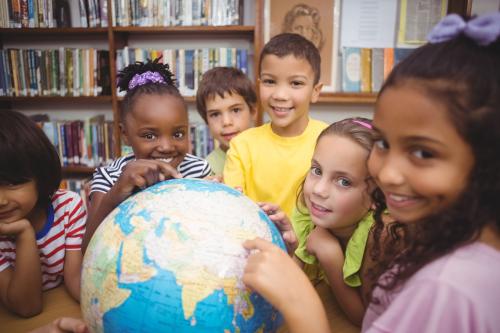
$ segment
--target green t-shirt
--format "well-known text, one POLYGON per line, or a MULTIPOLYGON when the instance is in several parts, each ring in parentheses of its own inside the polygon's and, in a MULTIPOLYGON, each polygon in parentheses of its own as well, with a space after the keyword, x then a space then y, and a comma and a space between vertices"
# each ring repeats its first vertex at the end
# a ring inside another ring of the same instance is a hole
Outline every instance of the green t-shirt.
MULTIPOLYGON (((360 222, 348 242, 345 253, 345 259, 343 267, 343 277, 346 284, 352 287, 357 287, 361 285, 361 280, 359 274, 363 260, 366 244, 370 230, 374 221, 371 213, 365 216, 360 222)), ((298 247, 295 252, 296 256, 307 265, 320 266, 317 258, 308 252, 306 246, 308 236, 315 227, 311 220, 309 213, 303 208, 304 213, 299 212, 297 208, 294 208, 291 219, 294 230, 299 241, 298 247)), ((311 279, 311 275, 307 272, 312 269, 308 267, 306 273, 311 279)))
POLYGON ((226 154, 223 150, 218 147, 218 148, 214 149, 206 158, 212 170, 212 175, 218 176, 222 176, 223 174, 224 166, 226 158, 226 154))

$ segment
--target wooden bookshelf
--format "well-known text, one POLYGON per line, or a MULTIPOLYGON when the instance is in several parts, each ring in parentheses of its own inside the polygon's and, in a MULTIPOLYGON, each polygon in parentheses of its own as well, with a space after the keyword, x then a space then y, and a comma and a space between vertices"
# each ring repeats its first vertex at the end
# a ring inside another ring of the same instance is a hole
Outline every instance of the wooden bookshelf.
POLYGON ((50 35, 90 35, 88 34, 96 35, 100 34, 104 36, 108 33, 108 28, 0 28, 0 34, 4 37, 13 37, 21 35, 41 35, 45 36, 50 35))
POLYGON ((104 103, 111 102, 113 96, 0 96, 0 102, 45 102, 43 103, 49 102, 53 103, 66 102, 91 102, 104 103))
POLYGON ((322 104, 349 104, 368 105, 372 105, 375 103, 377 95, 376 93, 321 93, 319 99, 317 103, 322 104))
POLYGON ((116 33, 143 34, 164 34, 187 35, 208 35, 212 36, 231 35, 245 36, 252 37, 255 30, 254 26, 241 26, 236 25, 232 26, 176 26, 154 27, 138 27, 134 26, 126 27, 112 27, 111 30, 116 33))
POLYGON ((95 168, 94 167, 90 167, 77 165, 69 165, 71 166, 66 166, 62 167, 62 170, 64 174, 70 174, 87 175, 91 175, 95 170, 95 168))

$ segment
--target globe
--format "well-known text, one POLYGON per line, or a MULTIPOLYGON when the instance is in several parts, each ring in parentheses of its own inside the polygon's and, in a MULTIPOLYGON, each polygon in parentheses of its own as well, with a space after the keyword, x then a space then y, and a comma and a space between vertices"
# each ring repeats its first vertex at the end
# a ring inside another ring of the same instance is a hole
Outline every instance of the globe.
POLYGON ((84 257, 82 272, 81 306, 84 319, 92 332, 273 332, 282 324, 282 317, 262 296, 247 289, 241 279, 249 252, 241 246, 245 240, 261 237, 285 249, 280 233, 262 210, 253 202, 239 192, 223 184, 195 179, 176 179, 158 183, 128 198, 110 213, 101 224, 91 240, 84 257))

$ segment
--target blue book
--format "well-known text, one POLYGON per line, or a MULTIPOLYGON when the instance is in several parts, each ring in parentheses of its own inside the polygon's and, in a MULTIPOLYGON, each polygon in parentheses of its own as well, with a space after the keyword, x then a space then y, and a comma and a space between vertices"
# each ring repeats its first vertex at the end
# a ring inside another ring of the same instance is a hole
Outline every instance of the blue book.
POLYGON ((3 60, 4 56, 4 50, 0 50, 0 96, 5 96, 6 94, 5 73, 4 75, 5 72, 3 60))
POLYGON ((248 74, 248 57, 247 50, 245 49, 240 49, 240 63, 239 68, 243 73, 248 74))
POLYGON ((343 67, 342 72, 342 91, 347 92, 352 92, 359 93, 361 89, 361 52, 360 48, 354 47, 343 47, 342 62, 343 67))
POLYGON ((194 89, 195 84, 194 80, 195 76, 194 69, 195 69, 194 62, 195 61, 194 57, 195 51, 193 50, 185 50, 185 86, 189 89, 194 89))

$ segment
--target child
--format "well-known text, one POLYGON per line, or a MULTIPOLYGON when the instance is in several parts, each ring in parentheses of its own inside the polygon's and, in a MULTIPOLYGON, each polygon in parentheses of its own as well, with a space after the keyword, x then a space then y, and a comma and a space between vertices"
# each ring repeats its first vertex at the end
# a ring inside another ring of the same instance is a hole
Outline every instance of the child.
POLYGON ((275 36, 265 45, 260 56, 259 66, 260 78, 260 100, 262 108, 271 117, 271 122, 256 128, 249 129, 231 141, 224 170, 224 182, 231 187, 239 187, 248 196, 256 202, 271 202, 279 205, 289 217, 295 204, 296 194, 301 181, 309 166, 317 136, 327 124, 309 118, 309 104, 317 101, 322 85, 319 81, 320 73, 320 56, 316 47, 301 35, 287 33, 275 36))
POLYGON ((241 132, 251 127, 256 114, 256 94, 252 83, 245 74, 238 69, 230 67, 216 67, 204 73, 197 92, 196 102, 198 111, 200 115, 208 125, 212 137, 219 142, 219 147, 213 150, 206 158, 209 163, 213 173, 216 177, 221 177, 223 172, 226 157, 226 153, 229 148, 229 141, 241 132))
MULTIPOLYGON (((430 43, 419 48, 394 68, 379 95, 374 118, 374 128, 378 135, 368 163, 369 170, 384 195, 375 197, 375 236, 382 227, 381 213, 386 207, 397 222, 409 229, 407 247, 395 257, 382 254, 377 272, 385 272, 378 281, 365 317, 362 330, 373 332, 494 332, 500 329, 500 303, 500 207, 497 202, 500 195, 500 157, 498 153, 500 136, 500 11, 465 22, 456 14, 449 15, 433 29, 429 36, 430 43)), ((253 240, 245 244, 246 248, 261 250, 250 256, 243 281, 264 296, 281 310, 293 332, 304 330, 319 332, 329 331, 324 310, 311 285, 290 260, 272 245, 262 240, 253 240)))
POLYGON ((86 232, 83 243, 84 251, 95 230, 107 214, 134 192, 169 178, 203 178, 209 175, 211 171, 207 161, 192 155, 188 154, 189 146, 188 133, 189 129, 187 108, 183 99, 174 83, 173 76, 167 64, 163 65, 156 60, 145 63, 137 62, 124 68, 118 75, 119 80, 118 87, 127 91, 122 104, 120 119, 120 126, 125 143, 132 147, 133 153, 115 160, 111 165, 98 168, 94 174, 90 191, 91 201, 86 232))
POLYGON ((25 116, 17 112, 3 110, 0 125, 0 302, 10 310, 24 317, 34 316, 42 311, 42 291, 56 287, 63 282, 72 297, 79 301, 80 287, 80 274, 82 258, 81 243, 85 228, 86 212, 81 198, 75 193, 58 189, 61 179, 61 164, 55 148, 37 125, 25 116))
POLYGON ((370 193, 373 189, 369 177, 366 163, 373 144, 372 136, 371 121, 364 118, 348 118, 330 125, 319 135, 309 171, 306 176, 299 195, 299 203, 292 216, 292 223, 299 240, 295 256, 299 264, 313 280, 318 278, 318 261, 329 282, 330 286, 340 305, 351 321, 358 325, 361 323, 365 309, 361 296, 366 294, 366 285, 363 285, 363 294, 356 289, 362 285, 361 272, 366 263, 363 259, 369 232, 373 223, 373 219, 370 213, 371 200, 370 193))

